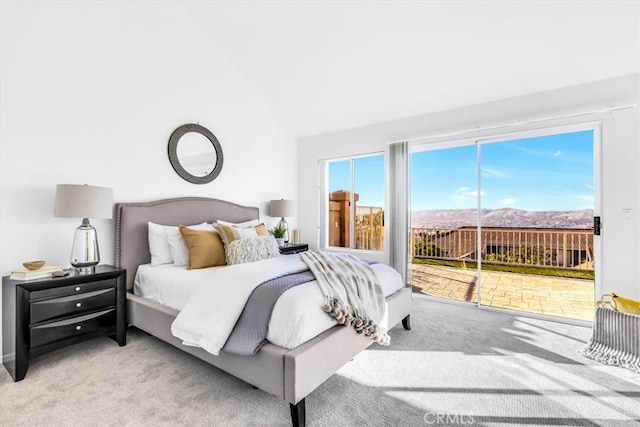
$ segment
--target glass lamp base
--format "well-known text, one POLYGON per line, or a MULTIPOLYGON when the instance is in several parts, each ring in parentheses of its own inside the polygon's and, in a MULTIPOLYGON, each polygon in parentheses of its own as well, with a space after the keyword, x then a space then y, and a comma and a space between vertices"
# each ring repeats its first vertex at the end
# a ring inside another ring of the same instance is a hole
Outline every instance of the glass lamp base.
POLYGON ((71 257, 70 264, 75 268, 78 273, 84 274, 93 272, 100 260, 96 230, 89 222, 88 218, 84 218, 82 223, 75 231, 71 257))
POLYGON ((94 266, 86 267, 73 267, 75 275, 76 274, 93 274, 95 271, 95 264, 94 266))

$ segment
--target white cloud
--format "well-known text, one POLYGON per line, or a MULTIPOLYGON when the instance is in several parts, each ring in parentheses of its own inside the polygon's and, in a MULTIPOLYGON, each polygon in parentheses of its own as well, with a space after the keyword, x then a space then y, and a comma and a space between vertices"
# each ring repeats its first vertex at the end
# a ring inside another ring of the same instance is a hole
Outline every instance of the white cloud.
POLYGON ((505 172, 500 170, 483 167, 482 166, 481 171, 483 176, 486 177, 498 177, 498 178, 502 177, 506 177, 507 175, 505 172))
POLYGON ((515 201, 515 199, 513 198, 506 198, 501 201, 502 204, 507 205, 512 205, 515 201))
MULTIPOLYGON (((460 198, 464 197, 468 198, 472 197, 476 197, 479 195, 478 194, 477 190, 474 190, 468 187, 461 187, 456 190, 456 194, 452 197, 460 197, 460 198)), ((485 193, 481 191, 480 195, 484 197, 485 193)))

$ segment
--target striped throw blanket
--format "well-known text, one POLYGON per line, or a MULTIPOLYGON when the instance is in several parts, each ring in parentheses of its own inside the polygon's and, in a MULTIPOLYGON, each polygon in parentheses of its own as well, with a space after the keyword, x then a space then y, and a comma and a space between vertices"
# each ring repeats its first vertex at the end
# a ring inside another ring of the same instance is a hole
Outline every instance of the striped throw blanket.
POLYGON ((592 337, 582 352, 584 356, 605 364, 621 366, 640 373, 640 316, 616 311, 603 307, 597 307, 593 327, 592 337))
POLYGON ((370 337, 381 345, 389 345, 390 339, 386 331, 387 313, 387 305, 381 285, 374 271, 368 263, 350 254, 341 253, 337 254, 320 251, 308 251, 300 254, 302 259, 313 274, 325 299, 323 310, 340 324, 354 327, 357 333, 370 337))

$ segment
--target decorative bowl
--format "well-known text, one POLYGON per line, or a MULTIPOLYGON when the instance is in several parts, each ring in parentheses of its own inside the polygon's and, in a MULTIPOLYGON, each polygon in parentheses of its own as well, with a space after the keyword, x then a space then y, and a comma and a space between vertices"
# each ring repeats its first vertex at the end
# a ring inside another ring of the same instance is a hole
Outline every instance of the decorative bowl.
POLYGON ((23 265, 26 269, 31 270, 36 270, 40 268, 45 265, 46 261, 40 260, 36 261, 32 261, 24 262, 23 265))

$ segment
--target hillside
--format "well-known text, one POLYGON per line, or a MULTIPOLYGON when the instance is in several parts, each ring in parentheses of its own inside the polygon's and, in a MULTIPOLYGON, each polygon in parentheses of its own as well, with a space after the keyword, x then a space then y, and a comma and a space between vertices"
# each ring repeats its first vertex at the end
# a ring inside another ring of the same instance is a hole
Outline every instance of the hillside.
MULTIPOLYGON (((482 225, 486 227, 529 227, 552 228, 591 228, 593 224, 593 210, 565 211, 528 211, 510 208, 500 209, 482 209, 482 225)), ((476 209, 443 209, 441 210, 427 210, 413 211, 411 216, 412 222, 411 227, 450 228, 457 228, 463 226, 476 226, 476 209)))

